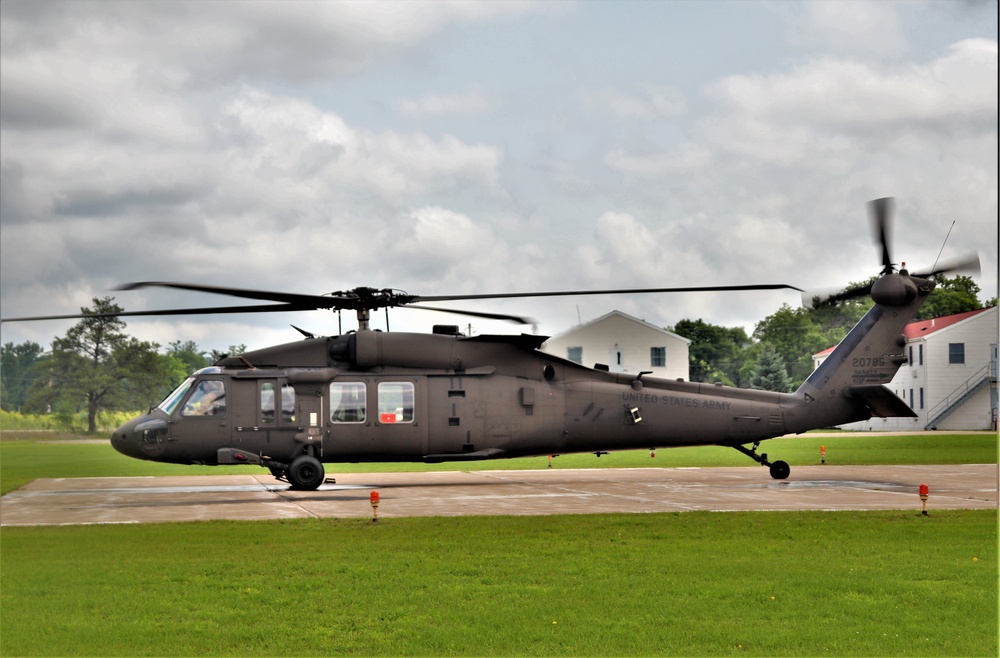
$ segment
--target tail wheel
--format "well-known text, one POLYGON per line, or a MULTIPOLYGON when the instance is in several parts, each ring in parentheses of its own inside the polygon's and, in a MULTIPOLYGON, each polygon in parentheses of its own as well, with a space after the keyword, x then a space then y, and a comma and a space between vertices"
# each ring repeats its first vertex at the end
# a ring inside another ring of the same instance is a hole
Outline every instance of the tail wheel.
POLYGON ((782 480, 787 479, 790 473, 790 466, 784 461, 779 460, 772 463, 769 468, 771 477, 774 479, 782 480))
POLYGON ((285 473, 286 476, 294 489, 305 490, 315 490, 323 483, 325 474, 324 468, 321 462, 317 459, 309 455, 301 455, 292 461, 285 473))

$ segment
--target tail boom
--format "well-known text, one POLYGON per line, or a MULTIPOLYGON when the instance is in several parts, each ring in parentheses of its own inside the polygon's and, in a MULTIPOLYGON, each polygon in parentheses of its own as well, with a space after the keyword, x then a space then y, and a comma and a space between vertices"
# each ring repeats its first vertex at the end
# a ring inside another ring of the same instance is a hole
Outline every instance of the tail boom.
POLYGON ((901 366, 906 363, 904 328, 913 318, 935 286, 933 281, 910 276, 905 271, 885 276, 883 280, 892 278, 892 294, 878 295, 878 285, 872 289, 875 305, 793 395, 799 403, 796 409, 787 409, 785 421, 790 431, 798 432, 868 419, 874 416, 889 417, 914 417, 914 412, 884 385, 891 381, 901 366))

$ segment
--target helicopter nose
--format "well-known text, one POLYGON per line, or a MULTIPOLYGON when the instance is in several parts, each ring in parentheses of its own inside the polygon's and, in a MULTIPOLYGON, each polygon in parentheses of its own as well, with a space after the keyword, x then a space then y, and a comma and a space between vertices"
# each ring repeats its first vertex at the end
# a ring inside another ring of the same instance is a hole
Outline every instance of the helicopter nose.
POLYGON ((166 448, 166 441, 168 433, 168 425, 166 420, 145 415, 130 420, 118 428, 112 433, 111 442, 115 450, 124 455, 135 458, 153 460, 162 455, 166 448))

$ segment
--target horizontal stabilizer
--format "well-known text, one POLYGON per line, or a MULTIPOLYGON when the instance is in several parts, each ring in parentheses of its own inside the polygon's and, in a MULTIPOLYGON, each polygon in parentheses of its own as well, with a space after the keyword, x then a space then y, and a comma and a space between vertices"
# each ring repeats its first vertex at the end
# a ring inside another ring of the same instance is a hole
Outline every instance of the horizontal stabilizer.
POLYGON ((918 415, 902 400, 886 387, 882 385, 871 385, 867 386, 854 386, 849 388, 851 397, 862 399, 871 411, 873 416, 882 417, 909 417, 914 418, 918 415))

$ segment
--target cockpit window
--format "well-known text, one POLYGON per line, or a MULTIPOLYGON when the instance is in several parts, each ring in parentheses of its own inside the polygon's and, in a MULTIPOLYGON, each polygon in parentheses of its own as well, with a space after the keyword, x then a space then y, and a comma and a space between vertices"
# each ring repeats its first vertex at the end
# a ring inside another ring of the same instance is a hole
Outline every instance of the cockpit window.
POLYGON ((197 385, 182 408, 181 415, 186 416, 217 416, 226 414, 226 395, 224 383, 220 380, 202 380, 197 385))
POLYGON ((189 377, 163 400, 157 407, 169 415, 172 415, 177 406, 194 382, 194 378, 189 377))

